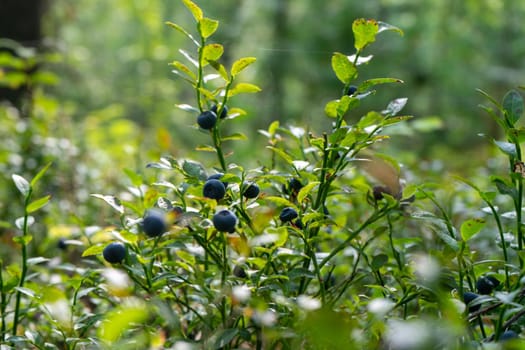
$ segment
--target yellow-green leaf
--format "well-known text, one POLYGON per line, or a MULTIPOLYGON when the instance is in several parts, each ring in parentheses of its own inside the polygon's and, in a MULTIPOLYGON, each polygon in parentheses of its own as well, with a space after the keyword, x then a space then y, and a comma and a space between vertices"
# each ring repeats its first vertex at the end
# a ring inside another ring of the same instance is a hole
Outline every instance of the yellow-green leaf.
POLYGON ((33 201, 28 205, 26 209, 28 213, 31 213, 41 208, 46 205, 49 201, 51 197, 52 196, 48 195, 46 196, 33 201))
POLYGON ((232 76, 236 76, 238 74, 247 67, 256 61, 256 57, 244 57, 234 62, 231 69, 231 74, 232 76))
POLYGON ((148 307, 142 302, 137 299, 129 302, 121 304, 114 309, 106 313, 104 319, 97 330, 98 332, 98 336, 103 340, 111 344, 118 340, 131 329, 137 327, 137 326, 142 327, 144 322, 147 320, 149 312, 148 311, 148 307))
POLYGON ((178 71, 183 73, 191 79, 191 80, 195 81, 198 79, 197 78, 193 71, 192 71, 184 64, 178 61, 175 61, 170 64, 170 65, 176 68, 178 71))
POLYGON ((211 36, 217 29, 219 25, 219 21, 208 18, 202 18, 198 23, 198 29, 201 36, 206 39, 207 38, 211 36))
POLYGON ((486 222, 484 219, 480 218, 475 218, 473 219, 469 219, 462 223, 460 230, 462 238, 466 241, 467 241, 473 236, 476 234, 485 226, 486 222))
POLYGON ((243 93, 256 93, 261 91, 261 88, 253 84, 247 83, 239 83, 228 92, 228 96, 231 97, 238 94, 243 93))
POLYGON ((379 26, 378 22, 372 19, 357 19, 352 23, 352 28, 354 35, 355 41, 354 45, 357 51, 362 51, 366 46, 375 41, 375 38, 379 30, 379 26))
POLYGON ((318 181, 314 181, 307 184, 306 186, 302 187, 297 196, 297 200, 300 204, 306 198, 315 187, 319 185, 319 183, 318 181))
POLYGON ((82 257, 97 255, 102 253, 105 247, 104 245, 93 245, 85 250, 82 254, 82 257))
POLYGON ((191 34, 187 32, 184 28, 177 24, 169 21, 167 21, 166 24, 176 30, 180 32, 186 36, 198 47, 200 46, 200 43, 196 40, 194 38, 191 34))
POLYGON ((212 60, 208 60, 208 62, 219 74, 225 81, 229 81, 229 77, 225 67, 223 65, 216 61, 212 60))
POLYGON ((224 51, 224 49, 222 45, 218 44, 207 44, 203 49, 202 56, 203 60, 202 65, 210 63, 207 61, 217 61, 222 55, 224 51))
POLYGON ((182 0, 184 4, 190 11, 194 17, 196 21, 200 21, 203 17, 203 13, 199 6, 190 0, 182 0))
POLYGON ((339 80, 345 84, 347 84, 354 79, 357 75, 357 70, 353 63, 349 60, 348 56, 337 52, 333 54, 331 62, 332 68, 336 75, 339 80))

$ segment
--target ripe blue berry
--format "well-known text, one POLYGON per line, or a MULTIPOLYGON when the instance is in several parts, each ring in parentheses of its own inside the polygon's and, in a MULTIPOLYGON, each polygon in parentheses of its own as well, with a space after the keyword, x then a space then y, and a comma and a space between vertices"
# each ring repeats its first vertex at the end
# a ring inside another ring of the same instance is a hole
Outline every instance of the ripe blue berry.
POLYGON ((151 209, 146 212, 143 220, 142 227, 144 232, 150 237, 156 237, 161 235, 168 230, 168 225, 166 219, 166 214, 163 210, 159 209, 151 209))
POLYGON ((117 242, 112 242, 105 247, 103 251, 103 256, 106 261, 112 264, 121 263, 124 259, 126 255, 126 248, 123 243, 117 242))
POLYGON ((499 340, 504 342, 509 340, 518 338, 519 337, 517 333, 515 331, 511 330, 507 330, 500 335, 499 340))
POLYGON ((64 238, 60 238, 60 240, 59 240, 57 245, 59 249, 64 250, 67 248, 67 243, 65 239, 64 238))
POLYGON ((290 193, 298 193, 303 186, 299 179, 293 178, 289 181, 289 185, 288 188, 290 193))
POLYGON ((285 207, 281 212, 279 217, 282 222, 289 222, 298 217, 298 213, 297 212, 294 208, 290 207, 285 207))
POLYGON ((487 295, 492 293, 494 289, 498 287, 500 283, 500 281, 494 277, 492 276, 482 276, 477 280, 476 284, 476 288, 479 294, 487 295))
MULTIPOLYGON (((228 113, 228 107, 226 106, 224 106, 219 117, 221 119, 223 119, 227 117, 228 113)), ((217 116, 218 111, 218 107, 217 105, 213 105, 210 110, 216 114, 217 116)))
POLYGON ((214 226, 218 231, 225 232, 234 232, 236 223, 237 223, 237 218, 234 213, 229 210, 224 209, 218 212, 214 215, 212 219, 214 226))
POLYGON ((243 196, 250 199, 252 198, 256 198, 259 195, 260 191, 260 190, 257 184, 253 183, 251 183, 246 186, 243 193, 243 196))
POLYGON ((215 113, 211 111, 206 111, 204 112, 203 112, 198 116, 197 121, 198 125, 203 129, 209 130, 213 128, 214 127, 216 123, 217 117, 215 113))
MULTIPOLYGON (((222 173, 218 173, 210 175, 207 179, 208 180, 214 179, 219 180, 223 177, 224 174, 222 173)), ((225 188, 229 187, 227 182, 222 182, 225 188)))
POLYGON ((357 87, 353 85, 352 85, 348 87, 347 95, 351 96, 354 95, 357 90, 357 87))
POLYGON ((224 184, 220 181, 216 179, 209 179, 211 180, 207 180, 203 187, 203 196, 209 198, 218 200, 222 199, 225 195, 226 191, 224 184))
POLYGON ((481 305, 479 304, 471 306, 468 305, 472 302, 473 302, 473 300, 479 297, 479 295, 475 293, 469 292, 465 292, 463 295, 463 300, 467 306, 469 312, 473 312, 478 311, 481 305))

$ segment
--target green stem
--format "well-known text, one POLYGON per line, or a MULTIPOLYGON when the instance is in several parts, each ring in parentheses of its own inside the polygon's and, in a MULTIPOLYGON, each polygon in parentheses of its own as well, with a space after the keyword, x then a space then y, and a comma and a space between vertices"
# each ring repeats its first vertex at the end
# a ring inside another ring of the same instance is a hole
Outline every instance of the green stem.
POLYGON ((22 294, 19 288, 23 288, 24 286, 28 268, 27 261, 28 258, 27 253, 27 245, 25 240, 28 236, 28 224, 29 214, 27 210, 30 200, 32 193, 32 188, 30 187, 26 196, 24 206, 23 234, 23 238, 21 241, 22 265, 20 280, 18 285, 19 289, 17 290, 13 323, 13 335, 16 335, 19 322, 20 310, 21 298, 22 294))
POLYGON ((0 339, 1 343, 5 343, 6 323, 6 317, 5 313, 7 304, 6 298, 6 294, 4 293, 3 274, 2 275, 3 267, 3 261, 0 260, 0 308, 1 320, 0 339))

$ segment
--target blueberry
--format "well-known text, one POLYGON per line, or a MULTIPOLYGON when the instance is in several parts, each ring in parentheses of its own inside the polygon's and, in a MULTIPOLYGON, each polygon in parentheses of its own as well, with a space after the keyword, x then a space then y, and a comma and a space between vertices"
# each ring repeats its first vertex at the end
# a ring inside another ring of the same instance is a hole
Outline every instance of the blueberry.
POLYGON ((299 179, 293 178, 289 181, 288 188, 291 194, 292 193, 298 193, 303 186, 299 179))
POLYGON ((252 198, 256 198, 259 195, 260 191, 260 190, 257 184, 253 183, 250 183, 249 185, 248 183, 243 192, 243 196, 250 199, 252 198))
POLYGON ((479 295, 475 293, 469 292, 465 292, 463 295, 463 300, 467 306, 469 312, 473 312, 478 311, 481 305, 479 304, 471 306, 468 305, 475 299, 479 297, 479 295))
POLYGON ((298 213, 297 212, 294 208, 290 207, 285 207, 281 212, 279 217, 282 222, 288 222, 298 217, 298 213))
POLYGON ((357 90, 357 87, 353 85, 348 86, 347 95, 351 96, 354 95, 357 90))
POLYGON ((64 238, 60 238, 57 244, 58 248, 62 250, 65 250, 67 247, 67 243, 65 239, 64 238))
POLYGON ((143 220, 142 227, 144 232, 150 237, 155 237, 161 235, 168 230, 168 225, 166 219, 166 215, 164 211, 160 209, 151 209, 146 212, 143 220))
POLYGON ((301 220, 302 219, 296 219, 293 223, 294 226, 301 230, 305 227, 304 226, 301 220))
POLYGON ((499 286, 500 282, 499 280, 492 276, 482 276, 477 280, 476 284, 476 288, 479 294, 487 295, 492 293, 493 290, 499 286))
POLYGON ((234 277, 235 276, 239 278, 246 278, 247 276, 247 275, 243 267, 239 265, 236 265, 233 270, 234 277))
POLYGON ((226 191, 224 184, 220 181, 216 179, 209 179, 211 180, 207 180, 203 187, 203 196, 209 198, 218 200, 222 199, 225 195, 226 191))
POLYGON ((507 330, 500 335, 499 340, 504 342, 509 340, 518 338, 519 337, 517 333, 515 331, 511 330, 507 330))
MULTIPOLYGON (((210 175, 207 179, 208 180, 214 179, 219 180, 223 177, 224 174, 222 173, 218 173, 210 175)), ((225 188, 229 187, 227 182, 222 182, 225 188)))
POLYGON ((113 264, 120 263, 123 261, 126 255, 126 248, 123 243, 117 242, 112 242, 105 247, 103 251, 103 256, 106 261, 113 264))
MULTIPOLYGON (((224 106, 219 117, 221 119, 223 119, 227 117, 228 113, 228 107, 226 106, 224 106)), ((216 116, 218 111, 218 107, 217 105, 213 105, 210 110, 216 114, 216 116)))
POLYGON ((203 129, 209 130, 213 128, 214 127, 216 123, 217 117, 215 113, 211 111, 206 111, 204 112, 203 112, 198 116, 197 121, 198 125, 203 129))
POLYGON ((237 218, 234 213, 229 210, 224 209, 218 212, 213 216, 212 220, 215 227, 218 231, 225 232, 234 232, 236 223, 237 223, 237 218))

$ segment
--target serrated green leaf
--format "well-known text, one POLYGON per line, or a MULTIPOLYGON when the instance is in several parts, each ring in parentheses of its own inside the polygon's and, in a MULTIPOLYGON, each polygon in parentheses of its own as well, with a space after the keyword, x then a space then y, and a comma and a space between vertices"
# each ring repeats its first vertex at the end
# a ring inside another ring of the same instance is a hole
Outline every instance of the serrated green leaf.
POLYGON ((515 90, 511 90, 504 96, 502 105, 506 115, 508 119, 511 123, 513 125, 520 119, 523 114, 524 108, 524 102, 522 97, 520 93, 515 90))
POLYGON ((104 201, 121 214, 125 213, 124 212, 124 206, 123 206, 118 198, 114 196, 98 194, 91 194, 92 197, 98 198, 103 200, 104 201))
POLYGON ((204 63, 208 64, 210 60, 211 61, 217 61, 222 55, 224 51, 224 49, 222 45, 218 44, 207 44, 203 49, 202 55, 204 63))
POLYGON ((12 176, 13 182, 14 180, 15 185, 21 194, 26 198, 30 191, 30 185, 28 181, 20 175, 14 174, 12 176))
POLYGON ((460 228, 460 232, 463 239, 463 240, 467 241, 476 234, 485 226, 486 222, 484 219, 480 218, 473 218, 475 219, 470 219, 463 222, 460 228))
POLYGON ((32 213, 46 205, 49 201, 51 197, 52 196, 48 195, 33 201, 28 205, 26 209, 27 213, 32 213))
POLYGON ((241 93, 256 93, 261 91, 261 88, 256 85, 249 83, 239 83, 230 90, 228 92, 228 96, 231 97, 241 93))
POLYGON ((252 64, 256 61, 256 57, 245 57, 240 59, 239 59, 233 63, 231 70, 231 74, 233 78, 234 77, 247 67, 252 64))
POLYGON ((198 21, 198 29, 201 36, 205 39, 211 36, 217 29, 219 25, 219 21, 208 18, 203 18, 198 21))
POLYGON ((315 182, 311 182, 301 188, 301 189, 297 195, 297 201, 300 203, 302 203, 306 197, 310 194, 313 189, 319 185, 319 181, 313 181, 315 182))
POLYGON ((359 85, 358 90, 359 91, 365 91, 376 85, 392 83, 403 83, 403 81, 399 79, 393 78, 376 78, 374 79, 370 79, 365 81, 359 85))
POLYGON ((186 65, 178 61, 173 61, 170 65, 176 68, 179 72, 183 73, 192 80, 192 82, 196 81, 198 79, 197 78, 194 72, 189 69, 186 65))
POLYGON ((85 250, 84 251, 82 254, 82 257, 97 255, 102 253, 105 247, 106 246, 102 245, 98 244, 100 245, 95 245, 91 246, 85 250))
POLYGON ((193 36, 189 33, 182 27, 175 23, 168 21, 165 23, 172 28, 180 32, 190 39, 197 47, 200 47, 200 43, 196 40, 195 40, 193 36))
POLYGON ((200 7, 190 0, 182 0, 184 4, 190 11, 197 22, 199 22, 203 17, 203 13, 200 7))
POLYGON ((372 19, 356 19, 352 25, 352 29, 354 36, 355 41, 354 44, 355 47, 358 52, 362 51, 366 46, 374 42, 377 34, 379 30, 379 26, 378 22, 372 19))
POLYGON ((332 57, 331 62, 332 68, 337 77, 340 81, 346 85, 350 83, 354 79, 357 77, 357 69, 347 56, 339 52, 335 52, 332 57))

